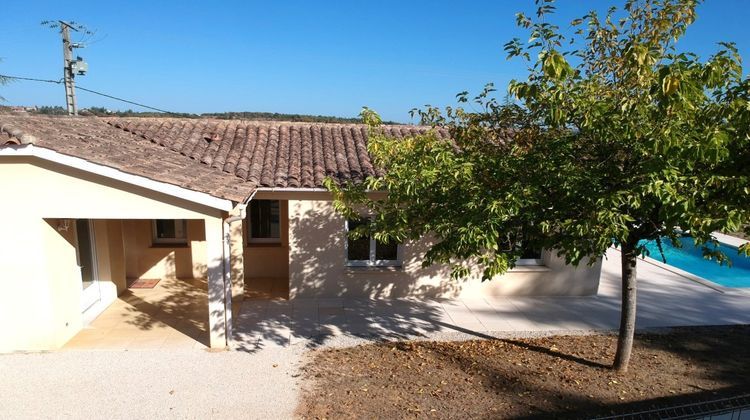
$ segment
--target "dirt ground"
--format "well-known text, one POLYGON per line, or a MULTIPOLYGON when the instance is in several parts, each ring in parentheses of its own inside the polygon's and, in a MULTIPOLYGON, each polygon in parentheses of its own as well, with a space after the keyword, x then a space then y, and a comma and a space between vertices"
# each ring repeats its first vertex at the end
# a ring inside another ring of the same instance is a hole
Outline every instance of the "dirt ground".
POLYGON ((619 414, 750 393, 750 326, 675 328, 662 333, 638 334, 628 373, 618 374, 609 368, 614 356, 616 337, 611 335, 563 336, 528 339, 487 339, 457 342, 390 342, 346 348, 313 351, 303 372, 308 384, 296 413, 303 418, 576 418, 619 414))

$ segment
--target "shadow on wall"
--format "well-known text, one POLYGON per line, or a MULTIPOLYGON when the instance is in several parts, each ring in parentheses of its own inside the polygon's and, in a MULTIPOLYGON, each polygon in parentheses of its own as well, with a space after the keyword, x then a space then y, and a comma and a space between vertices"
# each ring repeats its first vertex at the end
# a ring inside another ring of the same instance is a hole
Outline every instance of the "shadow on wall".
POLYGON ((123 231, 126 259, 126 272, 128 278, 184 278, 205 277, 205 232, 203 220, 187 220, 187 243, 183 245, 154 244, 152 220, 123 220, 123 231))
POLYGON ((46 218, 42 220, 44 220, 49 226, 51 228, 58 233, 58 235, 66 241, 72 248, 76 248, 75 229, 74 225, 75 223, 75 219, 62 219, 46 218))
POLYGON ((244 260, 244 240, 242 234, 244 223, 236 223, 230 227, 229 237, 230 243, 230 274, 232 294, 232 309, 233 315, 238 315, 245 293, 244 260))
POLYGON ((328 202, 290 201, 289 259, 290 283, 290 300, 245 300, 240 314, 236 319, 232 348, 240 351, 255 352, 269 344, 285 346, 303 339, 310 348, 318 347, 333 337, 341 334, 365 338, 408 339, 451 328, 452 324, 439 302, 435 300, 394 299, 404 297, 440 297, 457 295, 461 287, 459 282, 440 282, 445 276, 437 267, 421 269, 420 248, 408 247, 414 251, 405 255, 402 269, 370 272, 349 270, 345 263, 345 235, 343 218, 334 213, 328 202))
POLYGON ((362 268, 346 267, 346 236, 344 219, 334 211, 330 201, 290 201, 289 259, 290 263, 290 298, 339 297, 391 298, 412 297, 456 297, 468 281, 480 281, 476 278, 452 280, 448 268, 435 265, 425 268, 421 267, 422 257, 430 244, 425 240, 403 246, 402 266, 395 268, 362 268))
POLYGON ((584 264, 578 267, 566 265, 564 259, 553 252, 545 252, 544 267, 520 267, 490 281, 481 282, 481 267, 472 259, 464 262, 472 273, 468 278, 452 279, 450 266, 440 264, 422 268, 422 260, 432 243, 429 237, 405 244, 402 248, 402 267, 346 267, 346 236, 344 219, 336 213, 330 201, 290 201, 290 298, 338 297, 398 298, 405 297, 428 298, 444 298, 495 295, 576 296, 597 294, 601 266, 600 261, 589 267, 584 264))

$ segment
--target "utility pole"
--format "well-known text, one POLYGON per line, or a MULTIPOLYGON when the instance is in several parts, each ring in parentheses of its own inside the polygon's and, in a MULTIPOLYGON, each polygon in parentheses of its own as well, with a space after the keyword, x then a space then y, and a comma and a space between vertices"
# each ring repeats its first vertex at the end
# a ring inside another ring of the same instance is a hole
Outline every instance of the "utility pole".
POLYGON ((76 27, 65 21, 59 21, 61 31, 64 57, 64 81, 66 100, 66 106, 68 115, 78 115, 75 91, 75 85, 74 78, 76 74, 84 75, 88 69, 87 64, 79 57, 73 60, 73 48, 83 48, 83 45, 78 43, 71 43, 70 38, 70 30, 79 31, 76 27))
POLYGON ((70 29, 77 30, 67 23, 63 21, 60 21, 64 56, 64 81, 66 100, 66 106, 68 115, 77 115, 77 107, 75 93, 74 77, 71 65, 72 63, 72 48, 69 31, 70 29))

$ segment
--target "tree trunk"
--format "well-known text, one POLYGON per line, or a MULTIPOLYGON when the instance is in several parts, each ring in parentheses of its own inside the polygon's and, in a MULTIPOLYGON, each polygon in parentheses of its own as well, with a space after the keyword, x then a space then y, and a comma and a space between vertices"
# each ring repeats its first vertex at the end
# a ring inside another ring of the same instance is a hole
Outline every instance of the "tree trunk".
POLYGON ((616 353, 613 368, 619 372, 623 372, 627 371, 632 349, 634 337, 636 317, 636 307, 637 273, 636 266, 638 257, 636 247, 638 242, 629 240, 621 244, 622 256, 622 301, 620 326, 616 353))

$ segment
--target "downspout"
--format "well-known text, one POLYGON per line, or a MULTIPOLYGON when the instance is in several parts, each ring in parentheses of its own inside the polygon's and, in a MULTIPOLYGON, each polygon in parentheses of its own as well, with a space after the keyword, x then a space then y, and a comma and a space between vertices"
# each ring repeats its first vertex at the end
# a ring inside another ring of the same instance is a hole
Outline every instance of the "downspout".
POLYGON ((223 250, 223 269, 225 312, 225 322, 226 339, 228 347, 232 344, 233 336, 232 301, 231 255, 231 224, 244 220, 246 217, 246 207, 256 194, 256 189, 243 203, 239 203, 235 208, 238 214, 227 218, 223 220, 223 233, 224 237, 223 250))

